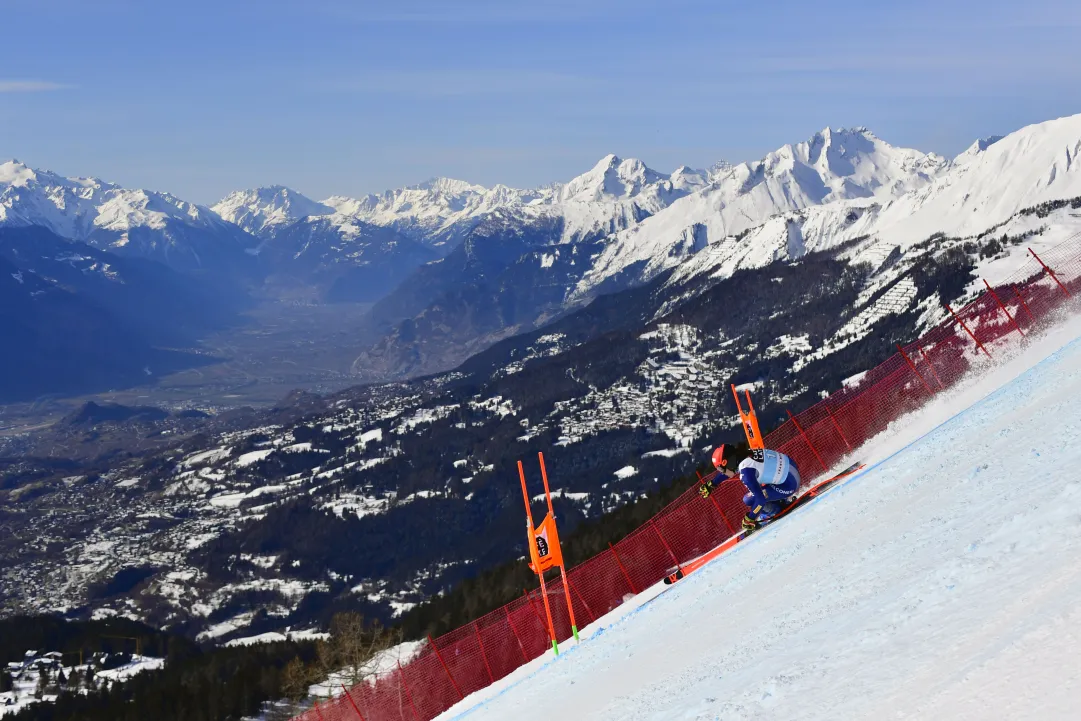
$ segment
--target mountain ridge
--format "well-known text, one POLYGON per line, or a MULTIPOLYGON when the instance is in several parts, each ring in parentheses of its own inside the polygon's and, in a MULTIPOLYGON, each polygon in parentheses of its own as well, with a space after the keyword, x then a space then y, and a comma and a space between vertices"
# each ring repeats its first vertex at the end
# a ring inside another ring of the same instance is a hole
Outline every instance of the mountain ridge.
POLYGON ((772 177, 764 166, 726 167, 705 187, 614 235, 641 235, 657 254, 610 276, 612 290, 570 306, 565 298, 613 241, 611 235, 566 243, 563 216, 506 209, 486 215, 451 253, 422 265, 388 298, 403 304, 396 314, 421 309, 393 328, 382 347, 388 367, 409 361, 420 375, 437 352, 473 353, 453 368, 410 380, 354 387, 323 397, 300 395, 269 409, 207 420, 197 434, 164 437, 150 452, 78 465, 26 453, 0 491, 44 511, 21 515, 11 541, 0 540, 5 603, 64 603, 77 614, 130 613, 208 639, 323 622, 335 609, 352 606, 389 621, 403 608, 522 551, 517 491, 505 474, 521 458, 543 450, 552 470, 561 518, 570 527, 620 507, 661 481, 692 471, 701 448, 741 437, 727 384, 753 384, 763 424, 771 426, 852 380, 943 319, 945 302, 961 307, 984 287, 1038 271, 1026 248, 1042 253, 1081 230, 1074 158, 1081 122, 1071 119, 992 142, 931 178, 919 156, 900 152, 879 158, 857 153, 838 132, 819 140, 777 155, 772 177), (728 192, 763 214, 777 204, 799 206, 770 215, 756 225, 698 216, 672 240, 653 227, 671 210, 728 192), (151 559, 158 571, 133 592, 88 600, 81 590, 151 559), (55 550, 45 562, 27 558, 28 538, 55 550), (899 168, 910 188, 898 196, 885 168, 899 168), (833 192, 847 196, 825 204, 798 203, 833 192), (94 515, 93 534, 83 517, 64 516, 73 507, 94 515), (96 542, 114 536, 122 541, 105 553, 96 542), (910 225, 885 223, 902 210, 910 225), (789 195, 766 192, 792 181, 789 195))

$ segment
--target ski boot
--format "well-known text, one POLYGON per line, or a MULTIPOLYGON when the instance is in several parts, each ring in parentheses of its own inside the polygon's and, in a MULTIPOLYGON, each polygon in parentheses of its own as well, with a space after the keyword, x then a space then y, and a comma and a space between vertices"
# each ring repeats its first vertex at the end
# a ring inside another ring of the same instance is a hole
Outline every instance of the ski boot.
POLYGON ((767 523, 787 505, 779 501, 769 501, 760 505, 751 507, 751 510, 747 513, 742 521, 742 526, 745 531, 752 531, 767 523))

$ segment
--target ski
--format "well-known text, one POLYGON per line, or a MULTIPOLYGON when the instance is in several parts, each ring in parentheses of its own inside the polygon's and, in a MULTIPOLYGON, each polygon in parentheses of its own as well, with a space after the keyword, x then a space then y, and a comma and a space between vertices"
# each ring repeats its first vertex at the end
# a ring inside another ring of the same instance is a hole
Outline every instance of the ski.
POLYGON ((672 585, 744 540, 755 532, 788 514, 797 508, 809 502, 840 481, 862 470, 866 465, 862 462, 856 462, 838 474, 816 484, 799 496, 797 500, 766 521, 758 524, 752 529, 742 531, 731 537, 707 553, 675 568, 670 570, 669 574, 663 579, 664 585, 672 585))

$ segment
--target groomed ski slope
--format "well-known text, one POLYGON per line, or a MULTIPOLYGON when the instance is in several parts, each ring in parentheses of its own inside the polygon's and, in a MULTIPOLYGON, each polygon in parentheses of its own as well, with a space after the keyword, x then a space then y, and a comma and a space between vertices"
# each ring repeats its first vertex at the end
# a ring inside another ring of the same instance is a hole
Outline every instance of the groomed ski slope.
POLYGON ((680 720, 689 719, 1081 719, 1081 334, 1081 320, 1074 319, 1053 330, 1009 362, 906 419, 860 452, 872 467, 662 593, 660 584, 591 626, 579 646, 567 645, 558 660, 546 655, 444 713, 439 720, 506 721, 535 714, 558 719, 680 720))

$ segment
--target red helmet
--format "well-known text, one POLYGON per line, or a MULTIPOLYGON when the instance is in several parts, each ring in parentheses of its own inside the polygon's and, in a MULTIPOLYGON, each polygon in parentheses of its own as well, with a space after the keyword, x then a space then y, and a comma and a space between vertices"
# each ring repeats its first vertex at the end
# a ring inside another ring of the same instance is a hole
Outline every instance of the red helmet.
POLYGON ((723 444, 714 450, 712 457, 713 466, 719 470, 727 465, 727 461, 725 457, 725 447, 723 444))

